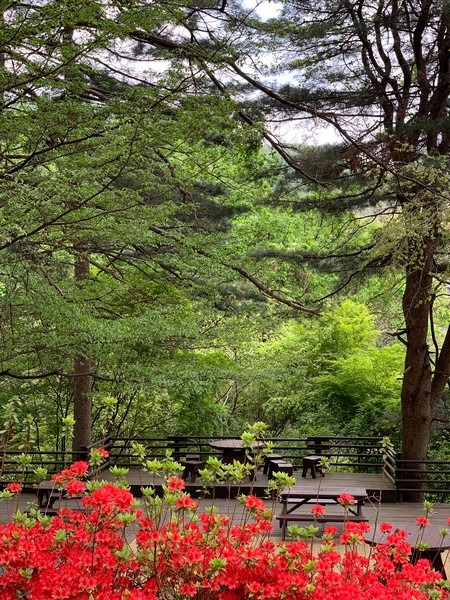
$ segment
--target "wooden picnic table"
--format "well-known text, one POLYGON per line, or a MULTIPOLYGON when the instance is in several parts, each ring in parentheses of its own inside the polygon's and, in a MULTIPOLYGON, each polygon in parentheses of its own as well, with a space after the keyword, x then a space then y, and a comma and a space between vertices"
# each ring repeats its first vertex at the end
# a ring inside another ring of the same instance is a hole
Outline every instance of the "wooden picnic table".
MULTIPOLYGON (((393 533, 397 530, 402 530, 407 532, 407 536, 406 540, 412 547, 412 552, 410 560, 414 564, 420 559, 428 559, 435 570, 440 572, 445 580, 447 578, 444 565, 442 558, 442 553, 450 548, 450 536, 442 536, 441 531, 447 527, 444 525, 430 524, 422 528, 420 528, 416 521, 400 521, 391 523, 393 533), (418 542, 428 547, 421 549, 415 547, 418 542)), ((364 534, 364 539, 366 543, 373 546, 381 544, 386 544, 386 539, 389 533, 382 532, 378 529, 364 534)))
MULTIPOLYGON (((242 439, 237 438, 229 439, 225 439, 215 440, 210 442, 211 447, 222 451, 222 461, 227 464, 233 463, 234 459, 244 463, 247 461, 247 455, 246 448, 242 439)), ((252 446, 259 449, 264 447, 264 442, 255 441, 252 446)))
POLYGON ((62 499, 63 492, 59 488, 58 484, 54 482, 50 481, 43 481, 38 485, 36 494, 37 494, 38 509, 42 509, 53 508, 53 505, 56 500, 62 499))
POLYGON ((79 501, 79 497, 73 498, 69 498, 66 493, 57 483, 50 481, 43 481, 38 486, 36 491, 38 508, 47 516, 51 516, 56 515, 62 506, 69 508, 76 512, 80 512, 85 513, 90 511, 85 507, 80 505, 79 501), (55 507, 55 502, 57 503, 55 507))
POLYGON ((286 528, 289 522, 309 521, 310 522, 343 522, 348 520, 353 521, 365 521, 369 520, 363 514, 362 509, 364 502, 367 498, 367 493, 366 489, 357 487, 322 488, 315 486, 308 487, 302 485, 284 489, 281 495, 282 510, 278 517, 283 541, 285 538, 286 532, 286 528), (349 506, 347 511, 327 513, 325 509, 324 515, 314 515, 310 512, 297 512, 303 507, 317 504, 325 506, 340 506, 338 499, 344 493, 349 494, 354 498, 355 503, 349 506))

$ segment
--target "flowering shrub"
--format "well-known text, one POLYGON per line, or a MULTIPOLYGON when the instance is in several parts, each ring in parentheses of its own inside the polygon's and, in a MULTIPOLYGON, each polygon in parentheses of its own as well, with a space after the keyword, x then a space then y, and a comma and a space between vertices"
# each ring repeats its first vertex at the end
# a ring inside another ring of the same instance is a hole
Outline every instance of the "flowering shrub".
MULTIPOLYGON (((390 536, 388 544, 374 548, 369 558, 357 553, 356 549, 368 527, 366 523, 346 522, 340 538, 336 527, 325 527, 320 550, 314 555, 308 542, 300 540, 284 543, 273 542, 268 537, 272 530, 272 513, 260 498, 251 495, 239 498, 245 509, 243 521, 238 526, 228 517, 217 514, 213 509, 198 515, 198 504, 184 491, 184 482, 176 476, 170 476, 164 488, 164 498, 157 497, 151 488, 144 489, 141 505, 126 488, 109 483, 88 482, 82 502, 84 513, 64 508, 53 519, 37 513, 17 514, 13 522, 0 525, 0 597, 4 600, 162 600, 269 600, 444 599, 450 598, 440 575, 433 571, 428 561, 420 560, 414 566, 408 561, 411 549, 400 532, 392 533, 388 523, 380 527, 390 536), (336 541, 346 544, 347 550, 343 556, 336 551, 336 541), (131 545, 125 540, 135 533, 135 541, 131 545)), ((77 463, 56 476, 55 481, 62 484, 71 496, 78 490, 84 466, 77 463)), ((352 499, 342 495, 342 505, 347 508, 352 499)), ((313 507, 313 517, 322 513, 322 508, 313 507)), ((11 494, 18 488, 10 486, 11 494)))

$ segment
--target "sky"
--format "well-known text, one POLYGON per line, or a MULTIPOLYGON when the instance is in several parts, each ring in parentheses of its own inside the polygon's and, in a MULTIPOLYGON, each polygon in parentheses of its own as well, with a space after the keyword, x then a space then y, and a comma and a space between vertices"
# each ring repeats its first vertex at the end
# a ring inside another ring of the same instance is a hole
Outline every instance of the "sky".
MULTIPOLYGON (((297 123, 291 121, 289 122, 280 123, 272 128, 273 133, 284 143, 296 145, 294 144, 304 143, 312 145, 318 145, 330 143, 338 143, 342 140, 331 126, 319 126, 312 123, 308 125, 303 121, 297 123)), ((249 10, 255 10, 256 15, 265 20, 277 17, 282 8, 282 3, 275 1, 271 1, 245 0, 243 6, 249 10)), ((280 83, 287 83, 281 78, 280 83)))

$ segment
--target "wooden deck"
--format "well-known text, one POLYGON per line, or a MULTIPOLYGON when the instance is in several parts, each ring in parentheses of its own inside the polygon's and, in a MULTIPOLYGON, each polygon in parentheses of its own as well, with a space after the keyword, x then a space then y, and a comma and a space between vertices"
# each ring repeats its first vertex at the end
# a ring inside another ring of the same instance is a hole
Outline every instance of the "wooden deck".
MULTIPOLYGON (((324 477, 313 479, 309 476, 303 479, 299 472, 295 472, 296 485, 317 485, 322 489, 328 487, 343 487, 362 487, 366 489, 370 498, 381 498, 383 502, 396 502, 396 488, 390 479, 379 474, 332 472, 327 472, 324 477)), ((253 494, 260 497, 265 497, 269 479, 261 471, 257 471, 256 481, 251 482, 247 477, 240 486, 233 484, 228 485, 220 484, 215 487, 214 494, 216 498, 235 498, 240 494, 253 494)), ((126 478, 131 490, 136 497, 140 496, 140 487, 148 485, 154 485, 158 491, 162 491, 163 478, 157 476, 153 477, 136 469, 131 469, 126 478)), ((193 484, 189 479, 185 482, 186 490, 195 498, 202 496, 201 482, 198 477, 193 484)), ((106 471, 101 474, 100 478, 109 481, 113 481, 113 476, 106 471)))
MULTIPOLYGON (((374 500, 369 500, 364 506, 363 510, 372 525, 377 521, 397 521, 401 522, 414 521, 416 517, 425 515, 423 505, 419 503, 380 503, 374 500)), ((223 515, 233 516, 233 521, 237 523, 242 519, 245 511, 243 505, 235 499, 229 499, 207 497, 198 500, 200 505, 199 511, 207 509, 213 505, 217 507, 218 511, 223 515)), ((0 502, 0 522, 9 522, 17 510, 24 512, 29 508, 31 504, 36 503, 36 495, 28 493, 22 493, 19 498, 0 502)), ((432 522, 446 527, 446 520, 450 517, 450 503, 434 504, 429 518, 432 522)), ((278 524, 274 521, 274 538, 280 535, 278 524)), ((274 509, 278 515, 280 505, 275 502, 274 509)), ((266 499, 266 506, 271 507, 272 503, 266 499)), ((70 506, 74 506, 75 501, 71 501, 70 506)))
MULTIPOLYGON (((426 515, 422 504, 416 503, 390 503, 380 502, 372 498, 365 503, 363 510, 364 516, 368 518, 369 523, 372 527, 378 522, 415 522, 416 517, 426 515)), ((198 499, 200 512, 208 509, 212 506, 216 506, 218 513, 231 517, 235 524, 242 522, 245 515, 244 505, 235 499, 213 498, 207 497, 198 499)), ((22 493, 18 499, 0 502, 0 522, 9 522, 17 510, 24 512, 36 503, 36 494, 22 493)), ((443 528, 448 527, 447 520, 450 516, 450 503, 434 504, 432 511, 428 516, 431 522, 443 528)), ((274 529, 271 538, 275 540, 281 540, 281 531, 276 517, 280 511, 281 505, 277 502, 266 501, 266 505, 273 508, 275 517, 273 521, 274 529)), ((71 500, 68 505, 75 509, 77 501, 71 500)), ((311 514, 311 525, 314 518, 311 514)), ((322 526, 319 526, 319 536, 322 526)), ((326 510, 333 510, 330 506, 326 510)), ((303 527, 309 523, 302 523, 303 527)))

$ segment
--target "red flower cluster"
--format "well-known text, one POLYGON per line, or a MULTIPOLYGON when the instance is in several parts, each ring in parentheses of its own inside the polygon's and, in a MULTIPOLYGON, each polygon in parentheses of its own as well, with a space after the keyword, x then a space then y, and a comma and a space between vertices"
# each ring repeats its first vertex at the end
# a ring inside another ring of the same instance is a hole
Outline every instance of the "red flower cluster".
POLYGON ((93 491, 90 495, 83 497, 82 501, 85 506, 94 510, 101 514, 109 514, 116 513, 120 511, 124 512, 131 511, 134 498, 132 494, 128 490, 117 487, 111 483, 107 483, 93 491))
POLYGON ((71 480, 66 483, 65 488, 65 489, 69 496, 74 497, 85 492, 85 487, 84 483, 78 480, 71 480))
POLYGON ((325 509, 323 505, 317 504, 313 506, 312 505, 311 512, 314 516, 320 516, 324 514, 325 513, 325 509))
MULTIPOLYGON (((184 492, 177 478, 169 478, 166 498, 161 499, 163 520, 159 523, 151 515, 152 507, 161 505, 150 494, 142 510, 137 508, 129 491, 107 483, 87 494, 82 502, 92 509, 85 513, 63 510, 51 520, 18 519, 14 522, 0 525, 0 599, 5 600, 162 600, 280 600, 399 600, 450 600, 450 592, 440 585, 440 577, 424 559, 413 566, 408 560, 410 548, 399 530, 386 536, 386 544, 373 549, 370 559, 353 551, 353 543, 367 531, 367 523, 345 522, 342 540, 349 545, 344 557, 338 553, 333 538, 337 532, 336 527, 325 527, 326 542, 314 556, 308 543, 301 541, 275 543, 268 538, 272 525, 268 511, 261 500, 252 496, 242 499, 248 512, 240 525, 233 525, 230 519, 210 511, 193 518, 191 513, 198 505, 184 492), (126 540, 126 523, 137 521, 139 527, 133 549, 126 540)), ((66 488, 75 490, 80 482, 74 476, 73 486, 66 480, 66 488)), ((390 531, 386 523, 382 529, 390 531)))
POLYGON ((185 486, 184 480, 178 477, 174 476, 167 479, 167 489, 171 491, 184 490, 185 486))
POLYGON ((10 492, 14 494, 20 493, 22 490, 22 485, 19 483, 13 482, 6 485, 5 490, 10 492))
POLYGON ((58 473, 52 476, 51 481, 57 484, 63 485, 70 481, 74 479, 81 478, 87 475, 89 468, 88 463, 83 461, 79 461, 74 463, 67 469, 65 469, 58 473))
POLYGON ((266 508, 265 504, 262 499, 253 495, 249 495, 244 498, 244 506, 251 511, 264 511, 266 508))
POLYGON ((353 496, 350 494, 346 493, 342 493, 337 499, 340 505, 341 504, 344 508, 348 508, 350 505, 354 504, 355 500, 353 496))
POLYGON ((98 448, 95 450, 97 454, 98 454, 104 458, 106 458, 105 459, 109 457, 109 453, 106 449, 102 448, 98 448))

